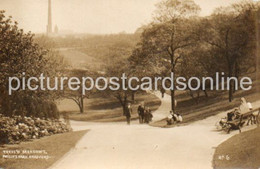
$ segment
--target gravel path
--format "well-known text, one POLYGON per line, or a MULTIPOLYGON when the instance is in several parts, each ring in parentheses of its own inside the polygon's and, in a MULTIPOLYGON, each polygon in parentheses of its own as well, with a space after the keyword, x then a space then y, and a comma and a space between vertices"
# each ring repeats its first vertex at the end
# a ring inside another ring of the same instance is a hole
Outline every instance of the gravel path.
MULTIPOLYGON (((73 149, 54 165, 51 169, 159 169, 210 169, 215 147, 235 134, 238 134, 238 131, 234 131, 229 134, 216 131, 214 125, 221 117, 225 116, 226 112, 208 118, 207 119, 195 122, 189 125, 171 128, 157 128, 146 125, 140 125, 136 122, 134 122, 129 126, 124 123, 100 123, 78 122, 72 121, 72 126, 74 130, 91 129, 78 143, 74 149, 73 149)), ((163 100, 162 98, 162 105, 154 114, 154 119, 159 120, 166 117, 170 108, 170 98, 167 94, 163 100)), ((244 127, 242 131, 248 130, 253 128, 256 126, 252 126, 248 127, 244 127)), ((253 106, 259 105, 260 102, 255 102, 253 106)), ((157 91, 155 94, 159 97, 160 95, 157 91)))

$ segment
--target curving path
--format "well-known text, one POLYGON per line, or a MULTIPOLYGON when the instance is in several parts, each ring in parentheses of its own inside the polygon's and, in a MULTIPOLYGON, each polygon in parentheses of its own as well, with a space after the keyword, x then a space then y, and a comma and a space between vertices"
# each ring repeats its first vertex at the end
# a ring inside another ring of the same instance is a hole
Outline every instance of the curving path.
POLYGON ((166 94, 165 94, 163 99, 161 96, 161 92, 159 91, 146 91, 148 92, 152 94, 153 94, 159 98, 160 98, 161 102, 161 106, 154 112, 153 113, 153 121, 158 121, 163 119, 169 115, 169 112, 171 108, 171 99, 170 95, 166 94))
MULTIPOLYGON (((171 128, 156 128, 145 125, 140 125, 135 122, 129 126, 124 123, 106 123, 72 122, 72 126, 74 130, 91 129, 78 143, 74 149, 73 149, 54 165, 50 169, 159 169, 211 169, 211 162, 215 147, 225 140, 238 133, 238 131, 233 131, 230 135, 215 131, 215 122, 224 116, 226 112, 208 118, 207 119, 195 122, 187 126, 183 126, 171 128)), ((167 117, 170 104, 170 97, 166 95, 166 96, 162 101, 162 105, 154 114, 154 118, 157 120, 167 117)), ((243 128, 243 131, 254 128, 255 126, 243 128)), ((258 102, 253 104, 253 107, 260 103, 258 102)), ((155 95, 160 96, 157 91, 155 95)))

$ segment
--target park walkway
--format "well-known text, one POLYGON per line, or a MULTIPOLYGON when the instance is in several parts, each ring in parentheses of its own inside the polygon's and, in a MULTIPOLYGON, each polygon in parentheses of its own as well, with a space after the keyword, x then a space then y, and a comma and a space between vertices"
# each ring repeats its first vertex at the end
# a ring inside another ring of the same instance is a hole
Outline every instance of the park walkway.
POLYGON ((171 108, 171 99, 170 95, 167 94, 166 93, 162 99, 162 96, 160 91, 154 91, 152 92, 148 92, 152 94, 153 94, 159 98, 160 98, 161 102, 161 106, 153 113, 153 121, 158 121, 163 119, 169 115, 169 111, 171 108))
MULTIPOLYGON (((238 133, 238 131, 234 131, 229 134, 215 131, 214 123, 222 117, 225 116, 226 112, 222 113, 208 118, 204 120, 198 121, 186 126, 182 126, 171 128, 157 128, 146 125, 140 125, 136 122, 128 126, 124 123, 101 123, 79 122, 72 121, 72 126, 74 130, 78 130, 91 129, 78 143, 74 149, 73 149, 54 165, 50 169, 159 169, 210 169, 215 147, 233 135, 238 133)), ((167 95, 162 101, 162 105, 154 114, 154 118, 157 120, 167 117, 171 98, 167 95)), ((255 126, 243 128, 243 131, 254 128, 255 126)), ((259 105, 260 102, 256 103, 253 103, 253 106, 259 105)), ((160 96, 156 92, 155 95, 160 96)))

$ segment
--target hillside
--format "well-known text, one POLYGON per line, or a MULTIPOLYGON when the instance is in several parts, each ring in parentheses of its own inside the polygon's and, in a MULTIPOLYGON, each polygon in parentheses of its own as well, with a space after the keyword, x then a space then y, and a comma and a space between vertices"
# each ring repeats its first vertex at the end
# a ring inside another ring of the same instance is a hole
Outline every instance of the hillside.
POLYGON ((249 131, 236 135, 219 145, 216 149, 213 160, 213 165, 214 169, 224 169, 222 168, 229 169, 237 168, 246 169, 258 169, 260 165, 260 129, 259 127, 255 129, 250 131, 249 131), (223 156, 226 158, 221 158, 223 156))

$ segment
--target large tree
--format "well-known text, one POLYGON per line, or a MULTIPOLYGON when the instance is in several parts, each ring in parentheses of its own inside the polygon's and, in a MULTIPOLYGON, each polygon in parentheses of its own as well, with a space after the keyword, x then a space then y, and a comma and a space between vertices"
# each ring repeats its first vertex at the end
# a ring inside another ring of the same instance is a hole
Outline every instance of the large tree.
MULTIPOLYGON (((84 109, 85 105, 84 104, 89 97, 93 94, 95 93, 96 89, 89 90, 85 90, 84 94, 82 90, 82 86, 81 84, 78 88, 77 86, 79 85, 72 85, 70 89, 68 86, 68 80, 66 84, 64 84, 64 86, 63 97, 74 101, 77 105, 79 108, 80 113, 84 113, 85 110, 84 109), (73 90, 71 89, 74 88, 78 90, 73 90)), ((79 78, 77 79, 82 80, 82 78, 89 77, 91 77, 94 81, 95 77, 96 79, 97 73, 93 72, 88 71, 90 70, 78 69, 70 69, 66 71, 68 72, 65 77, 75 78, 79 78)), ((91 88, 89 87, 93 84, 90 84, 90 81, 86 80, 85 85, 86 88, 91 88)))
MULTIPOLYGON (((49 113, 52 106, 54 111, 54 100, 59 97, 59 92, 43 91, 39 89, 34 91, 27 89, 20 89, 16 91, 11 95, 8 94, 8 88, 9 90, 8 81, 9 77, 16 77, 21 80, 24 78, 28 79, 30 77, 39 77, 43 72, 44 76, 49 76, 50 78, 61 75, 62 65, 61 60, 57 59, 53 53, 42 48, 34 42, 34 35, 29 32, 25 34, 23 30, 18 28, 18 22, 13 22, 11 17, 7 18, 4 11, 0 11, 0 92, 1 96, 0 103, 0 113, 10 116, 15 115, 21 115, 47 117, 51 117, 49 113)), ((37 81, 36 83, 31 85, 37 85, 37 81)))
MULTIPOLYGON (((168 76, 171 72, 176 74, 176 68, 180 62, 182 55, 183 51, 188 47, 195 44, 195 38, 192 25, 194 24, 196 19, 194 17, 196 16, 200 9, 192 0, 164 0, 157 4, 157 10, 155 11, 154 20, 150 25, 145 28, 141 38, 140 48, 145 56, 143 60, 146 60, 152 67, 156 67, 160 69, 153 69, 160 73, 167 74, 167 70, 170 66, 170 72, 168 72, 168 76), (194 20, 189 19, 194 18, 194 20), (167 65, 171 64, 169 67, 167 65), (151 61, 147 61, 148 60, 153 60, 151 61)), ((171 94, 172 110, 175 111, 175 91, 172 87, 171 94)))
MULTIPOLYGON (((209 17, 204 19, 201 26, 201 34, 199 34, 200 39, 212 46, 211 47, 210 50, 216 61, 215 64, 219 66, 223 72, 226 72, 228 77, 235 77, 239 78, 241 74, 246 72, 249 68, 255 65, 255 53, 256 43, 255 36, 256 38, 255 27, 255 12, 257 8, 255 4, 246 2, 244 3, 235 4, 229 7, 216 9, 214 13, 209 17)), ((235 90, 235 86, 234 83, 229 83, 229 101, 231 102, 233 98, 233 94, 235 90)))
POLYGON ((127 60, 127 59, 118 58, 112 63, 107 65, 106 67, 106 71, 107 77, 112 78, 118 78, 118 82, 117 80, 112 80, 118 83, 119 85, 118 87, 116 85, 110 84, 113 88, 117 88, 117 90, 111 90, 110 88, 103 92, 104 95, 111 97, 111 96, 117 99, 120 104, 122 108, 123 114, 127 113, 126 112, 127 105, 130 101, 131 102, 130 98, 132 95, 132 90, 129 89, 128 82, 126 78, 125 80, 121 78, 123 74, 127 77, 129 77, 130 73, 129 64, 127 60), (123 82, 123 81, 125 81, 124 85, 123 82))

